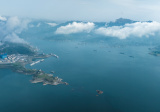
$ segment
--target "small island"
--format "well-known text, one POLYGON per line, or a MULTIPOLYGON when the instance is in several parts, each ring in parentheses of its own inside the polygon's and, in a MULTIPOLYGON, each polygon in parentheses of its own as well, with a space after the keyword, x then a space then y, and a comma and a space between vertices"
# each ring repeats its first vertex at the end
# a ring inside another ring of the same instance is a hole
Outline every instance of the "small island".
POLYGON ((103 91, 100 90, 96 90, 99 95, 104 93, 103 92, 103 91))
POLYGON ((15 72, 27 75, 33 75, 33 77, 31 81, 33 83, 43 83, 43 85, 47 85, 47 84, 51 85, 55 85, 62 84, 68 85, 68 83, 67 82, 63 82, 61 78, 55 77, 54 78, 52 74, 45 73, 44 71, 35 69, 27 69, 25 66, 28 64, 30 64, 30 66, 34 66, 33 65, 41 62, 46 58, 50 57, 54 57, 59 58, 57 55, 53 54, 43 54, 45 53, 40 54, 39 55, 38 50, 28 45, 20 44, 6 43, 0 46, 0 68, 8 68, 15 72))

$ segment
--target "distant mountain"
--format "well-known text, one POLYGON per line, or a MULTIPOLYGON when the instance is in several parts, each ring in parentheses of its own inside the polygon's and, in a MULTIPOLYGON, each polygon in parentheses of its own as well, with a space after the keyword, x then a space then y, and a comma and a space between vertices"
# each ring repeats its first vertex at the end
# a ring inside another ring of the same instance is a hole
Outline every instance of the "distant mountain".
POLYGON ((106 24, 106 22, 94 22, 95 25, 99 27, 104 27, 106 24))
MULTIPOLYGON (((134 23, 139 21, 134 21, 129 19, 119 18, 119 19, 116 19, 116 21, 112 21, 107 23, 106 22, 93 22, 95 24, 96 27, 103 27, 107 25, 107 26, 122 26, 128 23, 128 24, 134 23)), ((57 27, 64 26, 68 25, 70 23, 72 24, 73 22, 77 22, 77 23, 83 22, 83 23, 88 23, 83 21, 67 21, 63 23, 60 23, 59 25, 57 25, 57 27)), ((89 22, 89 21, 88 22, 89 22)))
MULTIPOLYGON (((129 24, 134 23, 139 21, 134 21, 129 19, 119 18, 120 19, 116 19, 116 21, 112 21, 107 23, 105 22, 94 22, 95 25, 99 27, 101 27, 106 26, 106 25, 111 27, 112 26, 122 26, 128 23, 129 24)), ((67 22, 60 24, 60 25, 64 26, 70 23, 76 22, 80 23, 78 22, 84 22, 82 21, 67 21, 67 22)), ((85 21, 84 23, 86 23, 85 21)))
POLYGON ((118 20, 117 18, 115 22, 110 22, 105 25, 110 26, 122 26, 128 23, 129 24, 134 23, 139 21, 134 21, 129 19, 119 18, 118 20))

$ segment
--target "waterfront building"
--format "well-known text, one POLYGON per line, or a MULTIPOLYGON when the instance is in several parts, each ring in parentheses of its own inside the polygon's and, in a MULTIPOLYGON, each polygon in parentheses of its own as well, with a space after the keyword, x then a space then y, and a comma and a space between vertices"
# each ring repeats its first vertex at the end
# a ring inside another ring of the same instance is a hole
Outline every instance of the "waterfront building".
POLYGON ((7 58, 7 54, 6 53, 4 54, 0 54, 0 58, 4 59, 7 58))

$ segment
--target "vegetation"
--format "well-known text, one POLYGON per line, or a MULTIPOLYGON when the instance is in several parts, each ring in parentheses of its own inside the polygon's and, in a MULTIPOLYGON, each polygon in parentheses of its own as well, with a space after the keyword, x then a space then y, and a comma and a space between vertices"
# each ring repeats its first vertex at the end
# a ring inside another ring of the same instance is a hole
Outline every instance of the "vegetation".
POLYGON ((6 53, 10 55, 11 54, 17 54, 28 55, 28 62, 24 62, 18 61, 14 63, 2 64, 0 64, 0 68, 9 68, 18 73, 26 74, 29 75, 33 75, 32 83, 43 82, 44 84, 48 83, 47 84, 55 85, 55 81, 56 82, 57 82, 56 84, 60 84, 58 83, 64 84, 64 82, 60 81, 59 80, 59 79, 54 77, 50 74, 48 74, 42 71, 43 70, 29 69, 25 68, 25 65, 31 63, 33 59, 46 58, 52 55, 38 54, 36 51, 36 50, 31 47, 27 45, 19 44, 9 44, 5 43, 4 45, 0 46, 0 52, 2 53, 6 53))
POLYGON ((30 55, 31 56, 37 54, 36 50, 34 49, 30 46, 26 44, 20 44, 8 43, 10 44, 6 43, 4 45, 0 46, 0 52, 2 53, 6 53, 10 55, 11 54, 17 54, 30 55))

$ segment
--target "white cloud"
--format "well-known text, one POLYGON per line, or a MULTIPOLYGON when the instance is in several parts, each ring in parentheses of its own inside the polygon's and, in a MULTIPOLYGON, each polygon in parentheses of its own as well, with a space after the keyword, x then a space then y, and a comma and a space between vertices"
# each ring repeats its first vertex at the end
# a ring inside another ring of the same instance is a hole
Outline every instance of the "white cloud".
POLYGON ((17 43, 26 43, 24 40, 19 37, 18 38, 18 34, 20 34, 23 30, 28 28, 28 24, 30 21, 28 20, 20 19, 17 17, 10 17, 5 20, 7 21, 1 22, 0 23, 0 41, 5 41, 17 43))
POLYGON ((58 34, 69 34, 76 33, 87 32, 88 33, 92 30, 93 30, 95 25, 93 25, 95 24, 90 22, 86 23, 80 22, 81 23, 74 22, 72 23, 67 24, 69 25, 59 27, 56 31, 55 33, 58 34))
POLYGON ((7 29, 12 30, 19 26, 20 24, 20 19, 19 21, 18 17, 10 17, 7 21, 6 25, 7 29))
POLYGON ((4 39, 3 41, 6 41, 14 43, 28 43, 26 42, 21 38, 20 38, 14 33, 7 35, 4 39))
POLYGON ((5 26, 6 26, 6 29, 11 32, 13 31, 17 33, 21 33, 22 31, 23 30, 28 28, 28 23, 31 21, 27 20, 20 19, 17 17, 12 17, 8 18, 8 19, 5 26))
POLYGON ((38 23, 36 27, 40 27, 41 25, 41 23, 38 23))
POLYGON ((51 26, 52 27, 54 27, 58 25, 59 24, 53 23, 45 23, 51 26))
POLYGON ((106 27, 108 28, 102 27, 96 30, 97 35, 98 34, 101 34, 106 36, 117 37, 121 39, 124 39, 131 36, 138 37, 146 36, 147 37, 151 35, 155 35, 156 32, 160 32, 160 23, 158 22, 135 22, 137 23, 127 24, 123 25, 125 26, 120 26, 106 27))
POLYGON ((0 16, 0 21, 5 21, 8 20, 4 17, 0 16))

